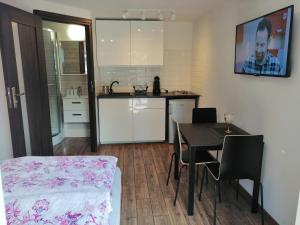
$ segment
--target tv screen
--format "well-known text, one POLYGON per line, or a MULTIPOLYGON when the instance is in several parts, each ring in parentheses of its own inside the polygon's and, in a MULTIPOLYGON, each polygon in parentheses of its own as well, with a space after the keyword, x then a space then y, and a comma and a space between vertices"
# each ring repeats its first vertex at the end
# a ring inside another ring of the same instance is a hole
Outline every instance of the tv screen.
POLYGON ((234 72, 238 74, 247 74, 261 76, 266 76, 287 77, 290 75, 289 60, 289 52, 291 39, 291 35, 293 15, 293 5, 285 8, 236 26, 236 36, 235 59, 235 65, 234 72))

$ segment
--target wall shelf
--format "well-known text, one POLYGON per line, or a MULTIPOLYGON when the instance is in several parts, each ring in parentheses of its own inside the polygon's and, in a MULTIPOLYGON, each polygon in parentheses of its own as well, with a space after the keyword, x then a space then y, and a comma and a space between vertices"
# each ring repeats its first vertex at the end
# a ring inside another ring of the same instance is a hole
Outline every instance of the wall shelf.
POLYGON ((87 74, 61 74, 61 76, 87 76, 87 74))

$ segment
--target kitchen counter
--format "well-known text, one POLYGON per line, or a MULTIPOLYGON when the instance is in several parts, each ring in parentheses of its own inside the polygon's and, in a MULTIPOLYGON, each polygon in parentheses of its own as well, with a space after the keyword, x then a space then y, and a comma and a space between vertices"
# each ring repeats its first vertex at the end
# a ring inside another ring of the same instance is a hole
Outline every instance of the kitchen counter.
POLYGON ((97 97, 98 99, 101 98, 157 98, 176 99, 194 98, 198 98, 201 96, 197 94, 196 94, 192 92, 183 93, 179 92, 174 92, 162 93, 159 95, 154 95, 150 92, 149 92, 146 94, 140 94, 128 93, 124 92, 124 93, 119 92, 111 95, 108 95, 100 93, 97 97))
POLYGON ((150 142, 159 142, 168 140, 169 136, 169 112, 182 111, 182 107, 187 107, 191 115, 192 113, 192 109, 198 106, 200 95, 190 92, 175 91, 177 92, 162 93, 159 95, 154 95, 150 92, 144 95, 125 92, 120 92, 110 95, 100 94, 97 96, 98 100, 99 123, 100 131, 100 141, 102 144, 121 143, 150 142), (178 108, 175 107, 175 102, 177 102, 178 108), (168 110, 172 107, 171 111, 168 110))

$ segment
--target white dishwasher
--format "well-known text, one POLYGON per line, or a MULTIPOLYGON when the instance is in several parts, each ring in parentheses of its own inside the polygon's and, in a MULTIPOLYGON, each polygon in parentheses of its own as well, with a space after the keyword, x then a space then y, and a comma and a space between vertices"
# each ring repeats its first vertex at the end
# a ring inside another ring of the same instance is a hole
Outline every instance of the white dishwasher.
POLYGON ((194 107, 195 109, 195 99, 176 99, 172 100, 169 100, 169 138, 168 136, 169 143, 173 143, 174 139, 174 129, 173 124, 171 118, 173 117, 177 122, 182 123, 192 123, 192 112, 194 107))

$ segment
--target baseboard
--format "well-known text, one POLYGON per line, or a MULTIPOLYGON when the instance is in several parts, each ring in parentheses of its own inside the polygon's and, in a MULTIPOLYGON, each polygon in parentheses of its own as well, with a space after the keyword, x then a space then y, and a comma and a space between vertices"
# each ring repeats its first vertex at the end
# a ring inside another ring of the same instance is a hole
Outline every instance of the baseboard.
MULTIPOLYGON (((258 204, 258 210, 260 213, 262 209, 263 211, 264 211, 265 219, 267 219, 270 225, 279 225, 279 224, 268 212, 261 208, 260 204, 259 206, 258 204)), ((247 202, 252 203, 252 196, 248 193, 245 188, 240 185, 242 184, 239 184, 239 194, 245 198, 247 202)))

